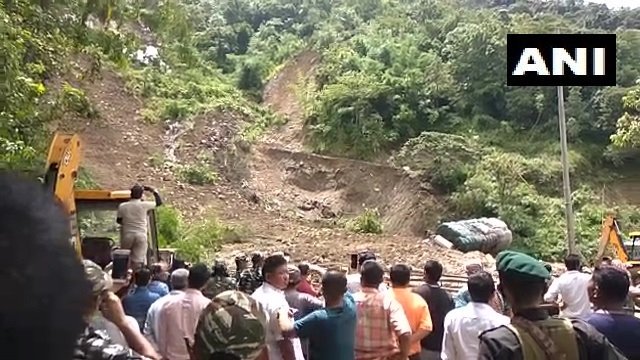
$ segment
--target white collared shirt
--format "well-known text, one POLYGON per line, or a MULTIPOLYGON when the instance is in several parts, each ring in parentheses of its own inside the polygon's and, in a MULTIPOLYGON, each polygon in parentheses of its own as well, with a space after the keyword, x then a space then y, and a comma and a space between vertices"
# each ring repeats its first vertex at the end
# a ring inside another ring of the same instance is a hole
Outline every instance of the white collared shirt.
POLYGON ((564 273, 552 282, 547 292, 544 296, 545 302, 554 302, 558 300, 558 296, 561 296, 562 300, 566 307, 560 311, 559 316, 569 318, 580 318, 585 319, 591 312, 591 306, 588 294, 587 288, 591 275, 576 270, 572 270, 564 273))
MULTIPOLYGON (((278 325, 277 315, 280 310, 289 308, 284 291, 276 288, 265 281, 261 286, 256 289, 251 295, 255 300, 261 303, 266 312, 268 327, 265 340, 267 347, 269 360, 282 360, 283 358, 278 345, 278 342, 284 339, 278 325)), ((304 360, 300 339, 298 338, 291 338, 295 354, 296 360, 304 360)))
POLYGON ((464 306, 453 310, 445 316, 444 323, 444 333, 442 350, 441 355, 441 360, 458 360, 477 359, 479 350, 479 335, 483 332, 510 323, 510 318, 498 313, 489 304, 475 302, 471 302, 464 306))
POLYGON ((144 326, 143 333, 152 344, 158 351, 157 341, 158 327, 157 317, 158 313, 165 303, 172 299, 170 297, 184 293, 180 290, 173 290, 168 294, 160 298, 153 303, 148 310, 144 326))

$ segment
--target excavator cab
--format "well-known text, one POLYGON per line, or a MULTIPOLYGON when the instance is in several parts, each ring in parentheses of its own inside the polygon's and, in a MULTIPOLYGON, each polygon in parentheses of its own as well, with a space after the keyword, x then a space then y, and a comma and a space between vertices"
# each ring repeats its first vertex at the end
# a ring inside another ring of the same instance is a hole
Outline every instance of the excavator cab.
POLYGON ((624 247, 630 259, 640 262, 640 232, 630 232, 628 240, 624 241, 624 247))
MULTIPOLYGON (((56 133, 50 146, 43 180, 44 186, 56 196, 69 215, 69 221, 72 236, 70 240, 79 257, 90 259, 104 268, 113 261, 112 252, 119 242, 119 228, 116 222, 118 205, 130 199, 130 191, 90 190, 80 190, 75 188, 80 161, 81 142, 77 134, 56 133)), ((160 252, 158 248, 156 214, 154 210, 148 212, 149 250, 147 260, 149 264, 160 260, 160 252)), ((165 253, 165 258, 172 260, 171 250, 168 257, 165 253)))
MULTIPOLYGON (((75 200, 82 257, 93 261, 104 268, 113 261, 112 253, 119 243, 120 234, 118 225, 116 221, 118 206, 130 199, 130 191, 86 190, 75 190, 75 200)), ((146 259, 149 264, 160 260, 160 254, 158 246, 156 214, 154 210, 148 212, 148 230, 149 248, 146 259)))

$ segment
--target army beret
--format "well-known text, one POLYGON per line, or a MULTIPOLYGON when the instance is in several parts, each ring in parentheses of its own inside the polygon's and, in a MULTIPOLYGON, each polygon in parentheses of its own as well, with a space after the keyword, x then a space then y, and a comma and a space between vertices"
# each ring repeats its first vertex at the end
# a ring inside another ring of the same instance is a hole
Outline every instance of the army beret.
POLYGON ((496 267, 499 272, 518 274, 538 278, 545 280, 550 279, 550 272, 545 268, 544 264, 530 256, 516 251, 505 250, 499 253, 496 259, 496 267))

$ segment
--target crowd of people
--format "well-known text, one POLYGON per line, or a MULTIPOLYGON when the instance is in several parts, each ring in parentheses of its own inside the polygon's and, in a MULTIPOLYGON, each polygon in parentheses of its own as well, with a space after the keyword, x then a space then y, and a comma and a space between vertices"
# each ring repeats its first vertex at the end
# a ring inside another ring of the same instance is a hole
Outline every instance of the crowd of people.
POLYGON ((570 254, 564 262, 568 270, 553 282, 547 265, 523 253, 503 250, 496 258, 497 280, 478 263, 467 263, 468 283, 453 297, 440 285, 444 267, 436 260, 427 261, 423 268, 424 284, 412 286, 410 265, 397 264, 390 267, 388 284, 385 278, 387 270, 371 251, 359 254, 357 272, 350 275, 336 268, 323 272, 320 287, 311 285, 309 264, 293 264, 285 253, 237 255, 235 275, 231 275, 223 261, 216 261, 211 268, 202 263, 168 269, 162 264, 136 266, 129 284, 113 281, 109 273, 91 260, 79 260, 69 243, 68 218, 53 196, 37 184, 6 173, 0 174, 0 188, 4 194, 0 203, 0 275, 7 291, 0 301, 0 327, 4 358, 19 360, 47 359, 100 360, 106 359, 201 360, 250 359, 286 360, 479 359, 640 359, 640 321, 625 307, 637 292, 627 270, 612 262, 600 265, 589 275, 580 270, 580 258, 570 254), (558 304, 560 315, 551 317, 548 303, 558 304))

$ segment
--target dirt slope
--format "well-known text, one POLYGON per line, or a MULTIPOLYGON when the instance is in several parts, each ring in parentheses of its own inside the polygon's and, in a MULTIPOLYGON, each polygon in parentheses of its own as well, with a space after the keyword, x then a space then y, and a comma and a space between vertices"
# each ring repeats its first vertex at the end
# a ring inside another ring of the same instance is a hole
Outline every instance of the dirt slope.
POLYGON ((144 103, 126 92, 123 80, 113 73, 105 72, 103 78, 93 83, 79 83, 100 113, 100 118, 88 121, 68 120, 63 128, 80 132, 84 143, 84 165, 103 188, 123 189, 138 181, 155 186, 163 193, 166 203, 179 207, 187 221, 194 221, 214 214, 224 222, 242 227, 248 235, 243 243, 225 245, 219 256, 229 258, 238 251, 262 250, 266 251, 287 250, 298 260, 307 260, 322 264, 333 263, 348 264, 350 253, 367 248, 377 252, 387 264, 401 261, 420 267, 425 260, 435 258, 444 262, 448 273, 461 273, 463 256, 457 252, 423 244, 418 233, 437 220, 439 202, 420 189, 418 183, 400 171, 391 167, 353 160, 320 156, 300 151, 302 142, 302 120, 292 84, 301 78, 291 74, 301 74, 308 82, 318 56, 308 53, 297 57, 267 88, 265 96, 271 107, 291 120, 284 128, 274 130, 248 152, 237 147, 232 140, 246 119, 234 113, 213 113, 197 117, 192 122, 171 126, 145 123, 140 115, 144 103), (155 163, 154 159, 164 158, 171 163, 183 164, 193 162, 199 155, 207 155, 219 170, 222 179, 214 186, 193 186, 181 183, 169 166, 155 163), (365 207, 376 208, 381 212, 386 231, 382 236, 349 233, 337 224, 341 215, 347 217, 359 214, 365 207), (432 214, 424 220, 426 211, 432 214))
POLYGON ((262 142, 294 151, 303 151, 304 134, 303 129, 304 125, 303 108, 299 100, 299 87, 303 87, 313 83, 315 70, 320 60, 320 55, 312 51, 305 51, 289 61, 275 78, 266 85, 263 94, 263 102, 274 111, 288 120, 286 124, 273 130, 263 138, 262 142))
POLYGON ((313 75, 319 60, 317 53, 308 51, 300 54, 285 65, 280 74, 266 86, 263 98, 267 105, 289 121, 285 126, 272 129, 255 149, 252 164, 251 186, 259 195, 284 212, 312 220, 327 219, 343 216, 348 218, 357 216, 366 208, 377 209, 381 214, 385 231, 392 234, 421 235, 436 223, 441 208, 435 198, 422 189, 419 182, 411 178, 401 170, 385 165, 342 158, 321 156, 303 151, 303 116, 297 90, 308 87, 314 80, 313 75))

